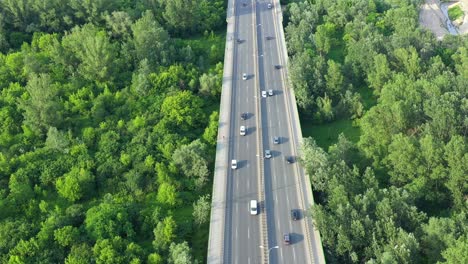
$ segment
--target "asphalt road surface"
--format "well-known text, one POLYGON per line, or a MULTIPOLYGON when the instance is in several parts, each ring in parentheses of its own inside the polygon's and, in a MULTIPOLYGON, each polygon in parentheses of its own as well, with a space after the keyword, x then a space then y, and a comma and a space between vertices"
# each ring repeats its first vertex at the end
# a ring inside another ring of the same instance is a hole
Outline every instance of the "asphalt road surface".
POLYGON ((230 122, 229 153, 229 160, 236 159, 238 163, 238 169, 228 171, 227 178, 226 207, 224 241, 224 263, 261 263, 261 246, 273 248, 268 254, 270 263, 311 263, 310 255, 312 251, 305 237, 306 232, 303 218, 305 211, 298 180, 301 172, 298 163, 287 164, 285 157, 296 154, 291 140, 293 131, 290 124, 290 109, 284 88, 285 83, 282 73, 285 69, 285 54, 281 53, 278 29, 279 25, 275 17, 275 8, 268 8, 268 1, 243 0, 235 2, 235 12, 236 16, 233 64, 232 97, 230 122), (260 201, 265 207, 259 214, 266 214, 267 234, 262 233, 261 215, 249 215, 249 200, 260 200, 261 187, 265 192, 265 201, 260 201), (300 210, 300 220, 294 221, 291 217, 291 210, 300 210), (262 90, 273 90, 273 95, 265 98, 260 95, 262 90), (244 137, 238 133, 241 125, 247 126, 247 133, 244 137), (290 234, 291 243, 288 245, 283 242, 284 233, 290 234), (269 160, 263 156, 266 149, 271 150, 272 156, 269 160), (268 245, 262 245, 262 235, 268 235, 268 245), (249 114, 247 120, 242 120, 240 115, 244 112, 249 114), (273 144, 273 137, 279 137, 280 144, 273 144), (242 74, 247 73, 248 79, 243 81, 242 74), (274 67, 280 65, 280 70, 274 67), (262 175, 264 183, 260 180, 262 175))
POLYGON ((237 263, 241 264, 256 263, 261 262, 261 250, 259 246, 261 242, 260 231, 261 227, 259 215, 250 215, 249 206, 250 200, 259 200, 259 184, 258 177, 259 159, 258 146, 257 107, 259 95, 256 79, 255 48, 254 24, 253 2, 249 1, 245 8, 240 1, 235 1, 235 12, 236 16, 235 37, 242 40, 239 44, 235 39, 233 62, 232 99, 230 124, 229 153, 229 160, 236 159, 238 163, 238 168, 227 172, 227 186, 224 246, 224 263, 237 263), (247 132, 245 136, 240 135, 240 125, 246 126, 247 132), (243 112, 247 113, 247 120, 242 120, 240 116, 243 112), (242 78, 243 72, 247 74, 247 81, 242 78))

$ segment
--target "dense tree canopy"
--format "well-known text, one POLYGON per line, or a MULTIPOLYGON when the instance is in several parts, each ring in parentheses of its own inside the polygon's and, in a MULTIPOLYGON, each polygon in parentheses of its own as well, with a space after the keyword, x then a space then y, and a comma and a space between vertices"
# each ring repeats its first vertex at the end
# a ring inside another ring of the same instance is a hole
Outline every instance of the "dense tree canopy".
POLYGON ((174 263, 205 262, 205 250, 207 229, 206 218, 209 213, 209 197, 218 121, 218 110, 223 65, 224 35, 214 33, 225 27, 225 1, 97 0, 44 0, 0 1, 0 143, 0 263, 165 263, 170 260, 174 263))
POLYGON ((339 119, 353 119, 360 128, 360 139, 354 143, 342 135, 325 151, 312 139, 306 139, 303 145, 303 165, 311 177, 317 203, 310 211, 322 236, 328 263, 462 263, 467 261, 462 251, 466 250, 468 195, 468 161, 467 134, 468 130, 467 55, 468 40, 466 36, 447 36, 440 42, 428 32, 418 26, 418 9, 421 1, 395 0, 336 1, 296 1, 288 6, 286 34, 291 61, 290 70, 292 83, 303 118, 318 123, 339 119), (373 95, 363 100, 366 91, 371 91, 373 95))

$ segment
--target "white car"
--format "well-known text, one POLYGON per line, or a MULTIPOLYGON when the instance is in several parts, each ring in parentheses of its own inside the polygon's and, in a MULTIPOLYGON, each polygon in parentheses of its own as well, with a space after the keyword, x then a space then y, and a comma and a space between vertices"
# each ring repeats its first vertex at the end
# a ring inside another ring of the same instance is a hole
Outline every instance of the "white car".
POLYGON ((243 80, 247 80, 247 74, 245 73, 243 73, 242 78, 243 80))
POLYGON ((267 7, 269 8, 267 9, 271 9, 272 7, 271 3, 268 3, 267 7))
POLYGON ((263 90, 261 93, 261 96, 264 98, 268 97, 267 96, 267 92, 263 90))
POLYGON ((240 126, 240 134, 241 136, 245 136, 246 134, 246 127, 244 126, 240 126))
POLYGON ((233 159, 231 162, 231 169, 235 170, 236 168, 237 170, 237 160, 233 159))
POLYGON ((265 150, 265 158, 270 159, 272 157, 271 152, 270 150, 265 150))
POLYGON ((258 213, 258 204, 257 200, 252 200, 251 199, 249 208, 250 210, 250 214, 253 215, 257 215, 258 213))
POLYGON ((271 90, 268 90, 268 94, 269 96, 273 96, 274 94, 273 90, 269 89, 271 90))
POLYGON ((280 138, 275 136, 274 138, 273 136, 273 143, 275 144, 279 144, 280 142, 280 138))

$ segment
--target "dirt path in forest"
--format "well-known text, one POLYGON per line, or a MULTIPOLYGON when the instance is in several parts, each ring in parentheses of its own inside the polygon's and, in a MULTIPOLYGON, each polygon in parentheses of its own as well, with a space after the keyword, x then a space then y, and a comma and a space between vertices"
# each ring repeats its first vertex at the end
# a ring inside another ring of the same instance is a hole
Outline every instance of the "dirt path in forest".
POLYGON ((422 26, 432 31, 438 39, 442 39, 445 35, 449 33, 446 27, 446 18, 442 11, 441 12, 439 5, 441 3, 437 0, 426 0, 424 4, 422 5, 419 17, 419 21, 422 26))
POLYGON ((439 40, 443 38, 447 34, 464 34, 468 33, 468 0, 464 0, 442 3, 441 5, 440 0, 425 0, 425 3, 421 7, 419 18, 419 21, 422 26, 432 31, 439 40), (459 4, 462 9, 465 13, 464 20, 463 24, 458 27, 453 26, 451 22, 448 20, 447 9, 455 4, 459 4))

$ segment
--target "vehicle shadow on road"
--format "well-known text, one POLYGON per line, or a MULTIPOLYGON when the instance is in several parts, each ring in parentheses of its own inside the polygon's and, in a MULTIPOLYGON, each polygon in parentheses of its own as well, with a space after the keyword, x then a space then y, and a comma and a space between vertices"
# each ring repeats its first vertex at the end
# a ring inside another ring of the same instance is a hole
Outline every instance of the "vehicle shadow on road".
POLYGON ((304 236, 302 234, 296 233, 290 233, 290 244, 293 244, 298 243, 304 240, 304 236))

